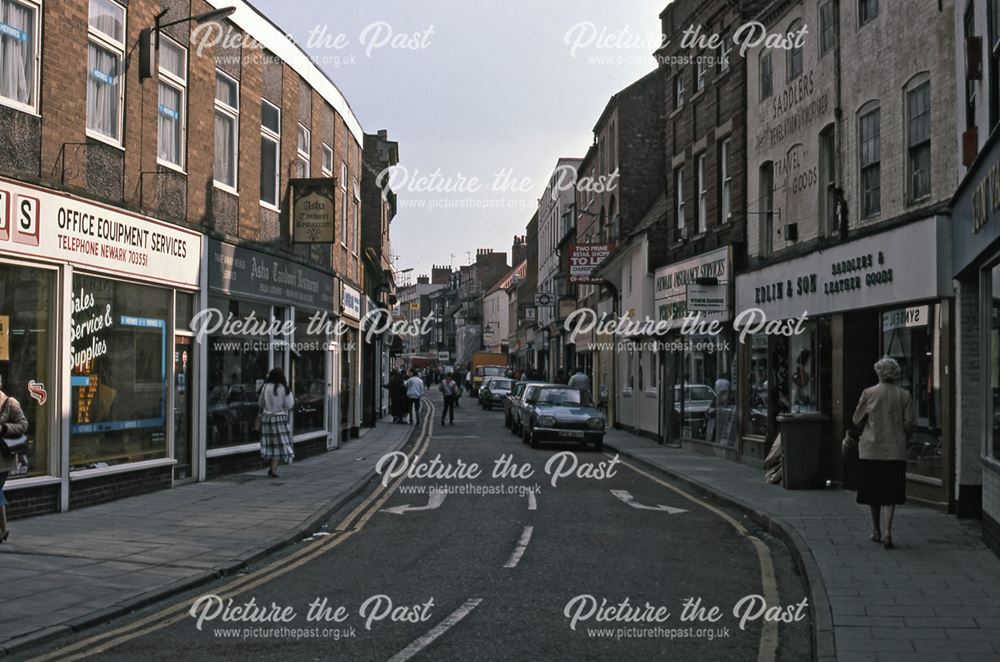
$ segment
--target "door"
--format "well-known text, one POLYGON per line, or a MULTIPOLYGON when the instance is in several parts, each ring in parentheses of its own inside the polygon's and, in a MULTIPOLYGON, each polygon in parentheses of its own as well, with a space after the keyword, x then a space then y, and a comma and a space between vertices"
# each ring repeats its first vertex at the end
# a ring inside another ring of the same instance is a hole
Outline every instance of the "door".
POLYGON ((193 367, 194 361, 193 338, 178 335, 175 339, 174 360, 174 398, 174 458, 176 462, 174 466, 174 480, 179 481, 191 479, 194 475, 192 464, 193 455, 192 406, 193 367))

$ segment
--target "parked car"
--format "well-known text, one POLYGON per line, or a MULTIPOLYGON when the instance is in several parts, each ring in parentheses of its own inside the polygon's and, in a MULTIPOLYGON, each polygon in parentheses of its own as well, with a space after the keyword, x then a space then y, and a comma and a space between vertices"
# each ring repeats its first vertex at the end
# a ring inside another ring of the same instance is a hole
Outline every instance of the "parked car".
POLYGON ((521 393, 518 397, 516 402, 512 403, 511 412, 511 433, 520 436, 523 432, 523 428, 521 423, 524 410, 526 406, 526 400, 534 395, 542 386, 552 385, 545 382, 524 382, 525 386, 521 393))
POLYGON ((493 407, 501 405, 506 398, 514 384, 513 379, 502 377, 494 377, 484 381, 479 390, 479 401, 481 406, 487 410, 492 410, 493 407))
POLYGON ((605 413, 593 406, 589 391, 557 385, 544 385, 534 390, 526 391, 522 413, 522 440, 536 449, 540 441, 576 441, 583 445, 592 443, 597 451, 603 450, 603 440, 606 428, 605 413))

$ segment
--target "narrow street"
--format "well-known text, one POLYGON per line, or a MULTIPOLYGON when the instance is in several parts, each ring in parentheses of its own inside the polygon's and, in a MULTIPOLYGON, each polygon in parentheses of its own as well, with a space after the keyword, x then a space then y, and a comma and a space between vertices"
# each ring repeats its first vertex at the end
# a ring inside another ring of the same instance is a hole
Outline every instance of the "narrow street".
POLYGON ((605 659, 800 660, 810 658, 809 610, 803 620, 774 627, 749 618, 744 631, 732 611, 742 598, 755 595, 776 596, 781 606, 794 608, 806 595, 787 550, 777 541, 753 529, 777 581, 762 578, 760 558, 752 540, 739 532, 726 517, 741 517, 701 506, 650 473, 607 455, 551 443, 533 451, 504 427, 502 411, 482 411, 471 398, 463 398, 453 426, 439 426, 440 396, 435 391, 431 434, 415 441, 425 463, 440 457, 441 465, 478 464, 483 473, 477 478, 415 478, 403 480, 384 502, 380 481, 331 519, 324 532, 250 569, 250 573, 197 591, 70 640, 43 655, 33 650, 24 659, 59 660, 97 656, 107 660, 312 659, 361 660, 588 660, 605 659), (251 601, 264 612, 273 606, 295 610, 284 622, 255 622, 252 610, 226 618, 207 595, 232 596, 234 607, 251 601), (715 605, 723 612, 717 622, 682 621, 682 609, 687 598, 700 599, 705 614, 715 605), (535 474, 526 479, 491 477, 495 460, 509 456, 512 466, 531 465, 535 474), (329 616, 343 605, 342 622, 309 622, 310 603, 325 600, 329 616), (603 467, 607 478, 581 478, 587 466, 603 467), (552 482, 557 463, 566 462, 557 473, 566 473, 574 460, 578 471, 552 482), (601 604, 616 606, 626 600, 633 611, 619 609, 619 620, 601 604), (430 486, 447 486, 445 498, 425 493, 430 486), (189 612, 196 603, 203 623, 189 612))

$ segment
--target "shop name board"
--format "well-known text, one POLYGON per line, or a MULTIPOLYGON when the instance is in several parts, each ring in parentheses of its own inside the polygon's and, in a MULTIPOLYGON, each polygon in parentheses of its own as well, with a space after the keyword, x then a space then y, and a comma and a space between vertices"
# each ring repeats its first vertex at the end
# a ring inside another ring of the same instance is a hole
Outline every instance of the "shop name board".
POLYGON ((658 269, 654 275, 654 298, 657 318, 672 325, 679 325, 690 312, 699 312, 709 319, 717 320, 728 319, 730 312, 728 292, 731 263, 729 248, 722 248, 686 261, 658 269))
POLYGON ((333 179, 295 179, 290 184, 293 203, 291 213, 293 242, 297 243, 314 244, 333 244, 335 235, 335 201, 333 179))
POLYGON ((596 284, 603 283, 602 279, 592 277, 593 270, 615 251, 615 243, 589 243, 587 244, 571 244, 569 251, 570 282, 578 284, 596 284))
POLYGON ((994 163, 973 193, 972 200, 973 224, 973 233, 978 232, 989 220, 989 216, 1000 211, 1000 161, 994 163))
POLYGON ((889 331, 897 329, 926 326, 928 322, 928 306, 924 305, 897 310, 890 311, 884 314, 882 318, 882 327, 883 331, 889 331))
POLYGON ((30 257, 50 259, 115 274, 138 277, 144 280, 190 287, 198 287, 201 261, 201 235, 176 226, 45 189, 28 187, 0 180, 0 249, 30 257))
POLYGON ((361 318, 361 300, 360 291, 345 284, 342 287, 342 311, 345 316, 358 320, 361 318))
MULTIPOLYGON (((832 278, 822 283, 822 292, 826 295, 835 295, 861 289, 865 287, 875 287, 892 283, 894 278, 893 269, 885 267, 885 255, 880 250, 876 255, 868 254, 850 258, 833 263, 830 268, 832 278), (860 271, 867 272, 863 274, 855 274, 860 271)), ((818 274, 812 273, 754 287, 754 303, 758 305, 770 302, 813 294, 818 291, 818 274)))
POLYGON ((704 256, 659 269, 656 272, 654 278, 655 298, 660 299, 671 295, 684 293, 686 287, 697 284, 700 279, 713 279, 721 283, 728 281, 729 273, 729 258, 728 249, 720 249, 704 256))
POLYGON ((334 288, 333 277, 293 262, 215 240, 210 241, 209 285, 211 289, 229 295, 243 295, 323 310, 330 310, 334 302, 334 288))

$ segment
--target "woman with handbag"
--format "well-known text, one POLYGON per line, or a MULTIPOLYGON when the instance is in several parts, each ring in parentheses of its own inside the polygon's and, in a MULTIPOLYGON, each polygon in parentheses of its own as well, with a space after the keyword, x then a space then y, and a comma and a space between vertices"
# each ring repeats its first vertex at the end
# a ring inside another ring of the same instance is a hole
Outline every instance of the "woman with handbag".
POLYGON ((869 505, 874 528, 870 540, 884 544, 885 549, 893 549, 892 524, 896 504, 905 504, 907 442, 914 430, 911 393, 895 384, 901 372, 899 364, 892 358, 886 357, 873 364, 880 384, 864 390, 853 417, 853 423, 862 429, 858 443, 860 472, 857 503, 869 505), (887 506, 884 540, 881 525, 881 512, 883 506, 887 506))
POLYGON ((290 463, 295 459, 291 433, 289 429, 289 414, 294 405, 294 400, 283 371, 279 368, 274 368, 269 373, 259 396, 261 445, 261 456, 269 462, 268 476, 278 478, 277 467, 280 461, 290 463))
MULTIPOLYGON (((17 468, 17 453, 7 453, 8 446, 3 440, 21 437, 27 432, 29 425, 24 413, 18 401, 2 392, 3 382, 0 376, 0 436, 4 439, 0 440, 0 543, 5 542, 9 536, 9 530, 6 517, 6 508, 7 502, 3 494, 3 488, 10 471, 17 468)), ((19 442, 24 442, 22 438, 19 442)))

